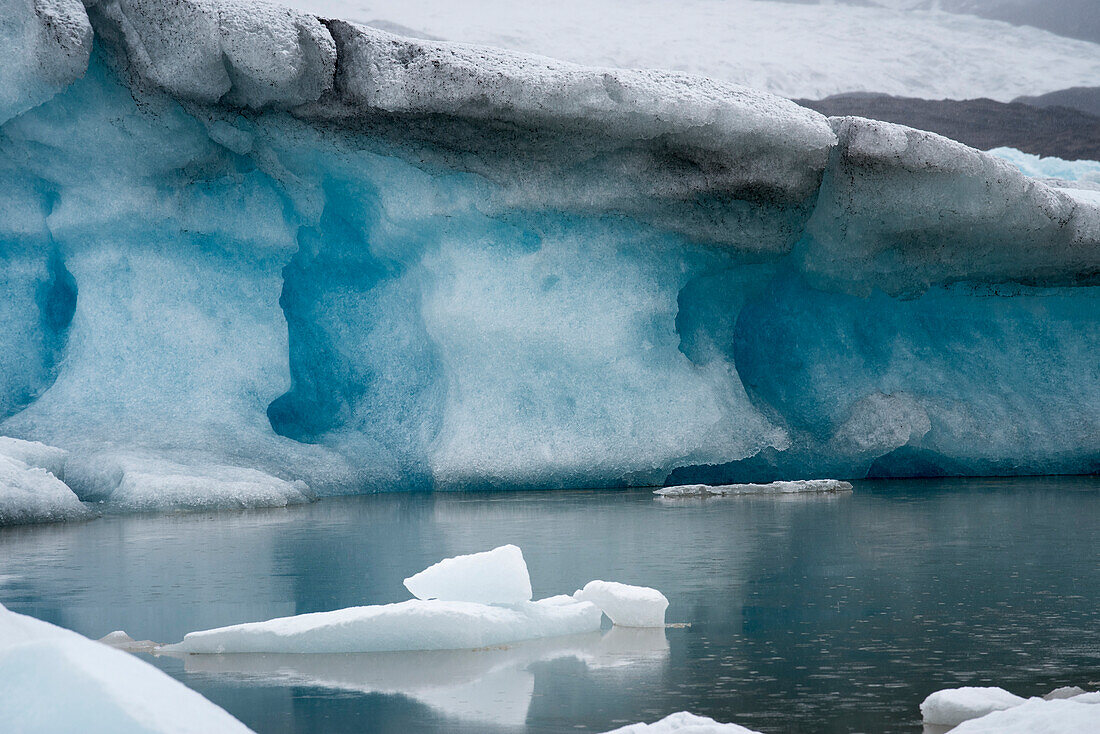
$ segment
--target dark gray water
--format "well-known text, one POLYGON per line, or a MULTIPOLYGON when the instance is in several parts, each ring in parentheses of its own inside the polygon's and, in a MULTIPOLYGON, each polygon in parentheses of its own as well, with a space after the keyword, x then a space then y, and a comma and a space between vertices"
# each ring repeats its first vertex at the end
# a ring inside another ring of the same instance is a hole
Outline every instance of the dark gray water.
POLYGON ((620 631, 496 650, 402 655, 144 657, 229 710, 258 732, 544 732, 597 731, 686 709, 768 732, 920 732, 918 704, 929 692, 946 686, 996 684, 1027 696, 1061 685, 1100 681, 1100 478, 862 482, 852 495, 811 498, 744 497, 664 502, 643 491, 393 495, 327 499, 307 507, 242 513, 113 517, 82 524, 0 529, 0 601, 12 608, 95 637, 122 628, 138 639, 176 641, 189 630, 291 614, 403 600, 402 578, 445 556, 516 542, 527 556, 537 597, 571 591, 594 577, 655 586, 671 599, 667 620, 691 625, 649 634, 620 631))

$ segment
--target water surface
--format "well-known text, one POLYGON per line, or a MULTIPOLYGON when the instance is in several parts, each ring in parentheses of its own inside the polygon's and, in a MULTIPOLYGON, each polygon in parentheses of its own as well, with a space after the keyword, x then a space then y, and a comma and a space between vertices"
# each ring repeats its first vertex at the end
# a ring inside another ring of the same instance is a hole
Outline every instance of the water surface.
POLYGON ((303 507, 238 513, 109 517, 86 523, 0 529, 0 603, 95 638, 122 628, 138 639, 175 642, 190 630, 286 615, 407 599, 401 579, 443 557, 515 542, 526 552, 536 597, 572 591, 594 577, 655 586, 671 599, 667 620, 691 625, 651 633, 622 631, 473 652, 316 656, 202 656, 145 658, 218 703, 259 732, 593 732, 686 709, 768 732, 920 732, 918 704, 931 691, 947 686, 996 684, 1026 696, 1100 679, 1100 478, 860 482, 852 495, 819 497, 744 497, 662 501, 646 491, 378 495, 328 499, 303 507))

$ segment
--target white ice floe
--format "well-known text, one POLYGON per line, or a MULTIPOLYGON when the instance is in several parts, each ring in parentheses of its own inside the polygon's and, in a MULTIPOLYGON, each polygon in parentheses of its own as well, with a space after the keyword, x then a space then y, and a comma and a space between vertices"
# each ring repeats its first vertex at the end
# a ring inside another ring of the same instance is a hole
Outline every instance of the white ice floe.
POLYGON ((1044 700, 1040 698, 1032 698, 1017 706, 993 712, 979 718, 972 719, 951 730, 952 734, 1087 734, 1100 731, 1100 706, 1091 693, 1069 699, 1044 700))
POLYGON ((937 691, 931 694, 921 703, 920 708, 924 723, 942 726, 955 726, 965 721, 986 715, 991 712, 1006 709, 1020 705, 1027 700, 998 687, 963 687, 937 691))
POLYGON ((636 723, 612 730, 604 734, 670 734, 674 733, 679 734, 759 734, 753 730, 731 723, 721 723, 707 717, 695 715, 688 712, 682 711, 670 715, 654 723, 636 723))
POLYGON ((849 482, 830 479, 779 481, 763 484, 746 483, 742 484, 718 485, 693 484, 668 487, 657 490, 653 494, 665 497, 694 497, 763 494, 831 493, 852 491, 853 487, 849 482))
POLYGON ((665 623, 665 612, 669 604, 668 599, 657 589, 599 580, 594 580, 585 585, 583 589, 576 591, 573 596, 575 600, 594 603, 616 626, 631 627, 663 627, 665 623))
POLYGON ((447 559, 406 580, 409 591, 426 596, 444 595, 449 598, 420 598, 392 604, 354 607, 191 632, 179 643, 160 648, 167 652, 196 653, 331 653, 454 650, 473 649, 530 640, 600 631, 604 612, 616 625, 642 627, 662 626, 667 599, 657 590, 600 581, 592 582, 574 596, 559 595, 532 602, 528 573, 520 548, 502 545, 492 551, 447 559))
POLYGON ((920 708, 925 724, 946 727, 957 727, 950 731, 965 734, 1075 734, 1100 730, 1100 692, 1088 693, 1077 687, 1064 687, 1056 689, 1042 698, 1034 697, 1026 699, 998 687, 962 687, 937 691, 926 698, 920 708))
POLYGON ((33 732, 37 734, 65 734, 69 732, 101 732, 105 734, 241 734, 251 731, 219 707, 157 669, 135 657, 43 621, 9 611, 0 604, 0 729, 6 732, 33 732))
POLYGON ((446 601, 462 601, 489 604, 515 604, 532 600, 532 589, 528 570, 520 548, 509 544, 487 551, 445 559, 403 581, 405 586, 417 599, 436 599, 446 601))
POLYGON ((66 452, 40 443, 0 437, 0 525, 80 519, 90 517, 92 513, 83 505, 73 491, 58 478, 64 466, 66 452))
POLYGON ((600 630, 601 612, 595 605, 580 602, 564 605, 536 601, 508 606, 498 606, 469 602, 429 600, 410 600, 401 603, 358 607, 301 615, 188 633, 182 642, 164 647, 168 651, 199 653, 251 653, 266 652, 289 653, 378 652, 408 650, 438 650, 479 648, 539 638, 577 634, 600 630))

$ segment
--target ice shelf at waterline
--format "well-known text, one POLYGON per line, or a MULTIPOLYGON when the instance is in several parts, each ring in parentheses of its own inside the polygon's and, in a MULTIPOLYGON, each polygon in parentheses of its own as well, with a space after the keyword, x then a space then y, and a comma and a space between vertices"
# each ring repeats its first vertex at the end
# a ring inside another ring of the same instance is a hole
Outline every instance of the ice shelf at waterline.
POLYGON ((789 478, 1091 472, 1100 464, 1100 288, 1100 209, 1086 184, 1029 179, 1007 162, 932 134, 857 118, 830 119, 763 92, 677 73, 596 69, 486 48, 413 39, 255 2, 232 0, 2 0, 0 85, 0 433, 64 450, 63 481, 81 501, 119 510, 289 504, 323 494, 398 488, 654 486, 789 478))
POLYGON ((560 595, 533 601, 527 566, 518 546, 507 545, 488 551, 448 558, 405 580, 405 586, 419 598, 398 603, 355 607, 242 624, 188 633, 182 642, 158 648, 167 652, 219 654, 226 653, 350 653, 476 649, 530 640, 599 632, 603 613, 617 626, 640 628, 663 628, 668 600, 656 589, 594 580, 572 596, 560 595))
POLYGON ((717 485, 695 484, 673 486, 655 490, 653 494, 668 498, 754 495, 783 495, 836 493, 851 492, 854 486, 846 481, 827 479, 810 480, 778 481, 765 484, 739 484, 717 485))

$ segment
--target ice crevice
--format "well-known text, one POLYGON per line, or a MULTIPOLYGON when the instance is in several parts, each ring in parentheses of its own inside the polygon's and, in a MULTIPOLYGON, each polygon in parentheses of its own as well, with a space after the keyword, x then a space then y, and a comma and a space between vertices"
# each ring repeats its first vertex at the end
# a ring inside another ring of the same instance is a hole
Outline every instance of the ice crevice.
POLYGON ((0 434, 63 449, 65 486, 108 510, 299 503, 319 494, 410 488, 620 486, 951 474, 1082 473, 1100 468, 1100 378, 1093 355, 1100 344, 1100 209, 1084 183, 1029 178, 1004 160, 929 133, 857 118, 830 119, 763 92, 671 72, 594 69, 487 48, 411 38, 259 3, 200 0, 3 0, 10 57, 0 67, 0 282, 4 282, 0 434))

